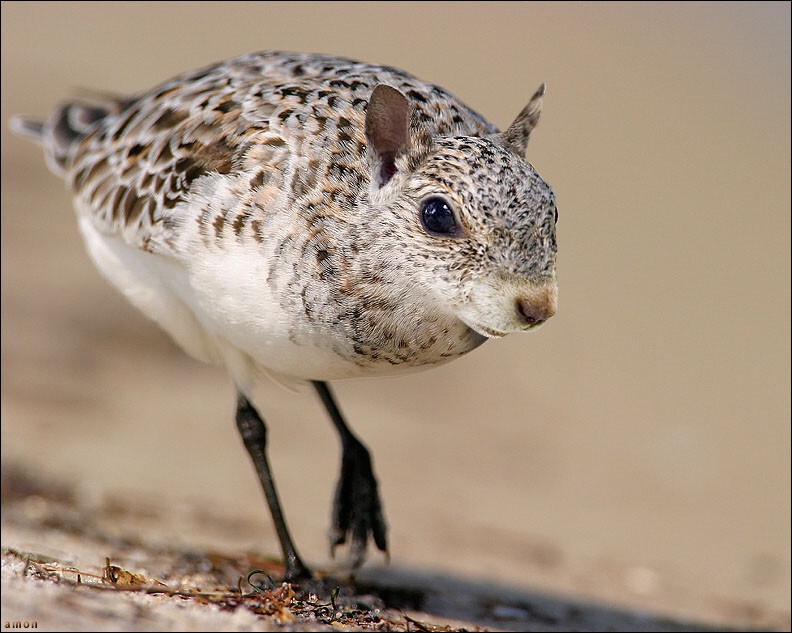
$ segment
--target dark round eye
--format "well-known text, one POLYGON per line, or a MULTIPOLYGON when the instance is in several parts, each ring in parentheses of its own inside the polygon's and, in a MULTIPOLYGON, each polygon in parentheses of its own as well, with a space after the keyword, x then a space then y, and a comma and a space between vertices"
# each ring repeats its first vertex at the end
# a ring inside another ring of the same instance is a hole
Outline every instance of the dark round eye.
POLYGON ((457 223, 450 205, 446 200, 438 196, 433 196, 424 200, 421 205, 421 220, 425 228, 430 234, 448 236, 457 234, 457 223))

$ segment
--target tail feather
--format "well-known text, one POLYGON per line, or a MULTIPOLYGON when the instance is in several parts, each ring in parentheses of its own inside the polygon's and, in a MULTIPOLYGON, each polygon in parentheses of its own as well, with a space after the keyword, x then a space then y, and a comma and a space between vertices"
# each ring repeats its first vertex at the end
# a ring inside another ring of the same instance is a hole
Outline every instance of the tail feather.
POLYGON ((110 108, 71 102, 58 108, 47 122, 23 116, 15 116, 10 119, 9 126, 13 132, 44 147, 49 167, 59 175, 63 176, 72 148, 82 139, 103 119, 110 113, 110 108))
POLYGON ((44 145, 45 123, 39 120, 20 115, 13 115, 9 121, 9 127, 12 132, 37 144, 44 145))
POLYGON ((93 127, 96 122, 104 118, 110 112, 103 108, 75 103, 63 106, 56 112, 56 116, 51 120, 49 125, 51 136, 51 141, 54 145, 56 152, 65 153, 76 142, 82 139, 93 127))

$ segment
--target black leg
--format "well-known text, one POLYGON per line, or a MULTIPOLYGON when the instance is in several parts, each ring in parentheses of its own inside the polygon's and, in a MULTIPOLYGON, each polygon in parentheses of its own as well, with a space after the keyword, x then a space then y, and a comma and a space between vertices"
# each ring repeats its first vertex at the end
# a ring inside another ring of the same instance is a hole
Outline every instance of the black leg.
POLYGON ((342 468, 334 499, 330 534, 331 554, 336 546, 345 543, 351 537, 350 557, 353 565, 358 567, 363 561, 369 536, 370 534, 379 550, 387 552, 386 528, 377 487, 377 482, 374 476, 369 451, 355 436, 347 426, 335 402, 331 391, 325 382, 314 381, 313 384, 338 431, 342 446, 342 468))
POLYGON ((266 452, 267 429, 260 415, 243 394, 237 393, 237 399, 236 422, 246 448, 253 461, 257 473, 263 488, 283 552, 285 565, 285 575, 287 581, 311 578, 311 573, 298 554, 290 536, 281 508, 268 462, 266 452))

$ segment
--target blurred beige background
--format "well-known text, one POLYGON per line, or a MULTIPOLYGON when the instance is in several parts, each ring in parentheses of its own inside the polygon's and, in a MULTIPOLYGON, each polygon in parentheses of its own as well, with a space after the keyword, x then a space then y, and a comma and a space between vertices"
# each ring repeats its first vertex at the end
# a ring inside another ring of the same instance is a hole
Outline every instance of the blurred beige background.
MULTIPOLYGON (((63 184, 46 171, 39 149, 8 134, 10 113, 44 115, 81 86, 123 93, 145 89, 180 72, 252 50, 279 49, 333 53, 397 66, 447 88, 499 125, 508 124, 542 80, 549 84, 543 117, 529 147, 529 159, 558 194, 560 311, 541 331, 490 343, 454 364, 414 376, 337 384, 340 403, 353 426, 373 450, 390 527, 393 564, 641 604, 675 598, 694 612, 708 599, 742 598, 760 607, 790 610, 790 4, 297 3, 139 4, 2 3, 2 458, 106 495, 133 493, 173 504, 198 504, 236 520, 253 519, 260 528, 243 532, 238 546, 276 552, 276 541, 258 486, 232 421, 233 393, 222 371, 190 360, 101 279, 85 256, 63 184)), ((318 401, 308 391, 296 396, 274 385, 262 385, 258 403, 271 428, 272 459, 291 528, 307 560, 327 564, 325 533, 339 461, 337 442, 318 401)), ((178 526, 162 526, 178 541, 178 526)))

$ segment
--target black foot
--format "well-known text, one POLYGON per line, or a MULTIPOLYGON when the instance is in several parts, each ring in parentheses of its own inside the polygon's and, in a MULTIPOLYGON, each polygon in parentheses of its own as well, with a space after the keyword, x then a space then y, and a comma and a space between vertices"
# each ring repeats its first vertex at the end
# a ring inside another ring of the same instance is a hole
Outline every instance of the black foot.
POLYGON ((284 581, 291 583, 298 583, 302 581, 311 580, 314 578, 310 569, 300 560, 295 561, 287 559, 285 567, 285 574, 284 581))
POLYGON ((387 529, 383 516, 377 483, 373 474, 370 456, 368 450, 352 436, 348 436, 344 442, 341 475, 337 486, 333 504, 332 521, 329 535, 332 555, 337 546, 345 543, 350 539, 350 557, 353 567, 359 567, 364 559, 369 537, 373 538, 377 548, 387 554, 387 529))
POLYGON ((244 444, 252 460, 263 489, 283 552, 285 568, 285 581, 292 582, 313 578, 310 569, 304 564, 296 550, 284 518, 267 457, 267 430, 263 420, 244 394, 240 392, 237 396, 236 422, 244 444))

